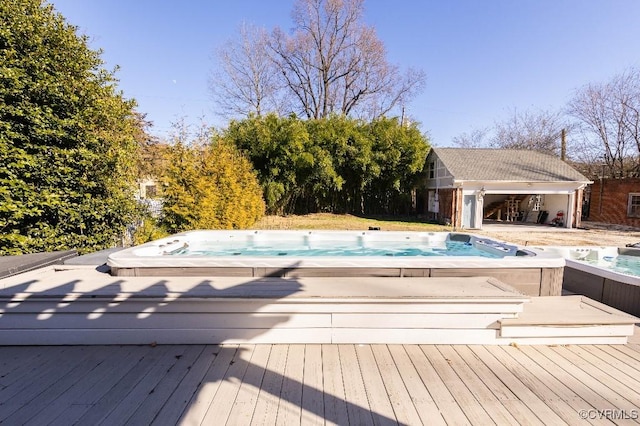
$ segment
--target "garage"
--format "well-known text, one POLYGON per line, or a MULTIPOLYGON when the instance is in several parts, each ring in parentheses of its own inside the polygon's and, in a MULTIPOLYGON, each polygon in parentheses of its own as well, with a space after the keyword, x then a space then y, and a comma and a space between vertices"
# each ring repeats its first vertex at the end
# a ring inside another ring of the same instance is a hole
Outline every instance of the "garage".
POLYGON ((458 229, 481 229, 483 224, 498 222, 515 226, 534 223, 570 228, 580 226, 583 191, 591 181, 561 159, 548 154, 527 150, 467 148, 432 148, 428 154, 425 166, 425 183, 422 192, 425 199, 426 215, 431 219, 458 229))

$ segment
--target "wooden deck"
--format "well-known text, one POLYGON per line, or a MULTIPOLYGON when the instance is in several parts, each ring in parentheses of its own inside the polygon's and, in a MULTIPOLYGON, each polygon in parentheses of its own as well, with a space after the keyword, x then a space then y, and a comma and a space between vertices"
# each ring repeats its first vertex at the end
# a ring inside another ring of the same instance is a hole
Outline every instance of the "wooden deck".
POLYGON ((627 345, 535 346, 399 345, 224 345, 94 346, 0 346, 0 421, 6 424, 60 425, 83 424, 161 424, 228 424, 405 424, 409 425, 428 424, 509 424, 552 425, 571 424, 637 424, 640 411, 640 340, 637 333, 627 345))
MULTIPOLYGON (((0 298, 4 297, 0 319, 8 326, 0 339, 0 381, 0 422, 6 424, 103 425, 318 424, 455 424, 528 424, 532 425, 591 424, 638 424, 640 415, 640 336, 637 328, 627 344, 542 345, 392 344, 309 343, 317 338, 315 331, 302 326, 298 333, 310 336, 301 344, 203 344, 87 345, 86 336, 95 336, 102 327, 113 327, 112 316, 125 324, 117 330, 122 344, 122 330, 129 329, 135 319, 143 324, 161 314, 181 313, 189 321, 187 307, 212 294, 247 303, 247 295, 264 306, 250 312, 273 315, 272 298, 280 304, 303 301, 306 313, 312 301, 342 304, 338 296, 350 302, 368 295, 367 305, 373 304, 370 289, 307 278, 289 281, 275 287, 265 286, 263 281, 204 280, 199 278, 161 279, 150 277, 119 278, 96 272, 93 268, 56 271, 41 270, 0 280, 0 298), (41 330, 76 324, 81 319, 86 330, 82 346, 9 346, 7 338, 41 330), (37 328, 28 321, 39 321, 37 328)), ((417 294, 430 304, 447 296, 465 304, 463 295, 470 287, 451 287, 457 279, 447 278, 446 294, 437 286, 428 290, 412 286, 409 278, 392 288, 373 278, 367 283, 375 285, 375 298, 401 306, 410 305, 417 294)), ((523 312, 520 323, 504 318, 512 326, 534 325, 548 329, 549 305, 542 306, 532 301, 533 310, 523 312)), ((472 292, 486 304, 514 297, 483 285, 472 292)), ((573 320, 575 314, 565 309, 561 313, 572 328, 580 329, 573 320)), ((148 329, 138 329, 145 342, 158 341, 148 329)), ((366 326, 357 332, 367 338, 371 331, 366 326)), ((391 327, 385 334, 392 337, 400 333, 391 327)), ((219 307, 222 319, 230 312, 219 307)), ((278 324, 266 324, 269 331, 278 324)))
POLYGON ((549 296, 532 298, 491 277, 261 277, 113 277, 93 267, 45 267, 0 280, 0 345, 73 345, 172 344, 500 344, 625 344, 640 319, 579 297, 549 296))

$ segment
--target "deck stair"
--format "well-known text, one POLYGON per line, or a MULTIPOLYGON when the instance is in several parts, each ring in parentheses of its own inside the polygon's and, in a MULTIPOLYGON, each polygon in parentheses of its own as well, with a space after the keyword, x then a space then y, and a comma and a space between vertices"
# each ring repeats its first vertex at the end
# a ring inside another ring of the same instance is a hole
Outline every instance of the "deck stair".
POLYGON ((90 266, 77 265, 65 267, 49 267, 0 280, 0 343, 8 345, 143 344, 293 343, 476 344, 559 344, 580 343, 623 344, 633 332, 633 325, 638 319, 580 296, 562 297, 529 297, 494 278, 480 277, 113 277, 90 266))
POLYGON ((640 321, 637 317, 630 315, 581 295, 534 297, 517 318, 507 318, 500 320, 500 337, 506 339, 512 339, 519 344, 544 342, 544 344, 592 344, 597 344, 606 338, 613 343, 626 343, 627 337, 633 335, 635 323, 640 321))

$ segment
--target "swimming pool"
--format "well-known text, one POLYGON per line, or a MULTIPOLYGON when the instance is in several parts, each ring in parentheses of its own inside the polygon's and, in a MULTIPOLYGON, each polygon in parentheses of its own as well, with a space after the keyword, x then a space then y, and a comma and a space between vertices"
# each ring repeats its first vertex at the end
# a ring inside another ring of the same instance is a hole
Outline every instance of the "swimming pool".
POLYGON ((528 294, 541 295, 560 293, 562 269, 565 260, 556 255, 541 254, 512 245, 468 234, 439 232, 346 231, 294 231, 244 230, 240 231, 190 231, 120 251, 109 256, 107 263, 113 275, 128 276, 148 275, 235 276, 423 276, 494 276, 528 294))
POLYGON ((566 260, 563 281, 563 289, 583 295, 636 316, 640 315, 640 248, 628 248, 589 246, 580 246, 566 247, 550 246, 548 247, 537 247, 536 251, 563 256, 566 260))
POLYGON ((614 272, 626 275, 634 276, 640 278, 640 249, 636 248, 617 248, 614 252, 609 255, 605 253, 602 254, 601 258, 591 259, 585 259, 589 264, 606 268, 614 272))
MULTIPOLYGON (((427 235, 404 233, 349 234, 334 232, 317 233, 310 231, 302 234, 277 232, 273 233, 255 231, 250 233, 185 234, 139 251, 140 256, 163 254, 167 256, 182 257, 229 257, 233 256, 252 257, 350 257, 354 256, 375 257, 379 256, 392 257, 437 256, 475 256, 491 258, 500 258, 517 254, 518 247, 463 235, 427 235)), ((536 255, 531 252, 521 251, 520 255, 536 255)))

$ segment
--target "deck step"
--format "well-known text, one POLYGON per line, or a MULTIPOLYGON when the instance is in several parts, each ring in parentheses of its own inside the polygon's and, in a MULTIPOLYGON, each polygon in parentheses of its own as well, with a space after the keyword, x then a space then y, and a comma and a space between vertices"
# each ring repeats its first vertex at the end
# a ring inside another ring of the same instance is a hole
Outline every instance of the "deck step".
POLYGON ((113 277, 89 265, 66 265, 62 267, 50 267, 0 280, 0 343, 8 345, 173 344, 258 344, 317 343, 374 344, 476 344, 499 345, 517 344, 624 343, 639 320, 581 296, 532 298, 493 278, 483 277, 133 277, 113 277))
POLYGON ((240 277, 115 277, 78 266, 4 281, 0 289, 0 341, 13 345, 46 344, 140 344, 155 342, 159 344, 279 343, 495 343, 500 319, 517 317, 530 298, 498 280, 488 277, 301 277, 297 278, 267 277, 252 278, 240 277))
POLYGON ((512 339, 514 343, 526 343, 530 341, 540 341, 546 339, 551 344, 562 342, 563 344, 595 342, 599 339, 626 342, 629 336, 633 336, 635 324, 640 322, 640 319, 608 306, 595 301, 584 296, 575 295, 571 296, 540 297, 532 298, 530 303, 526 305, 523 312, 519 314, 517 318, 507 318, 500 320, 500 337, 506 339, 512 339))

